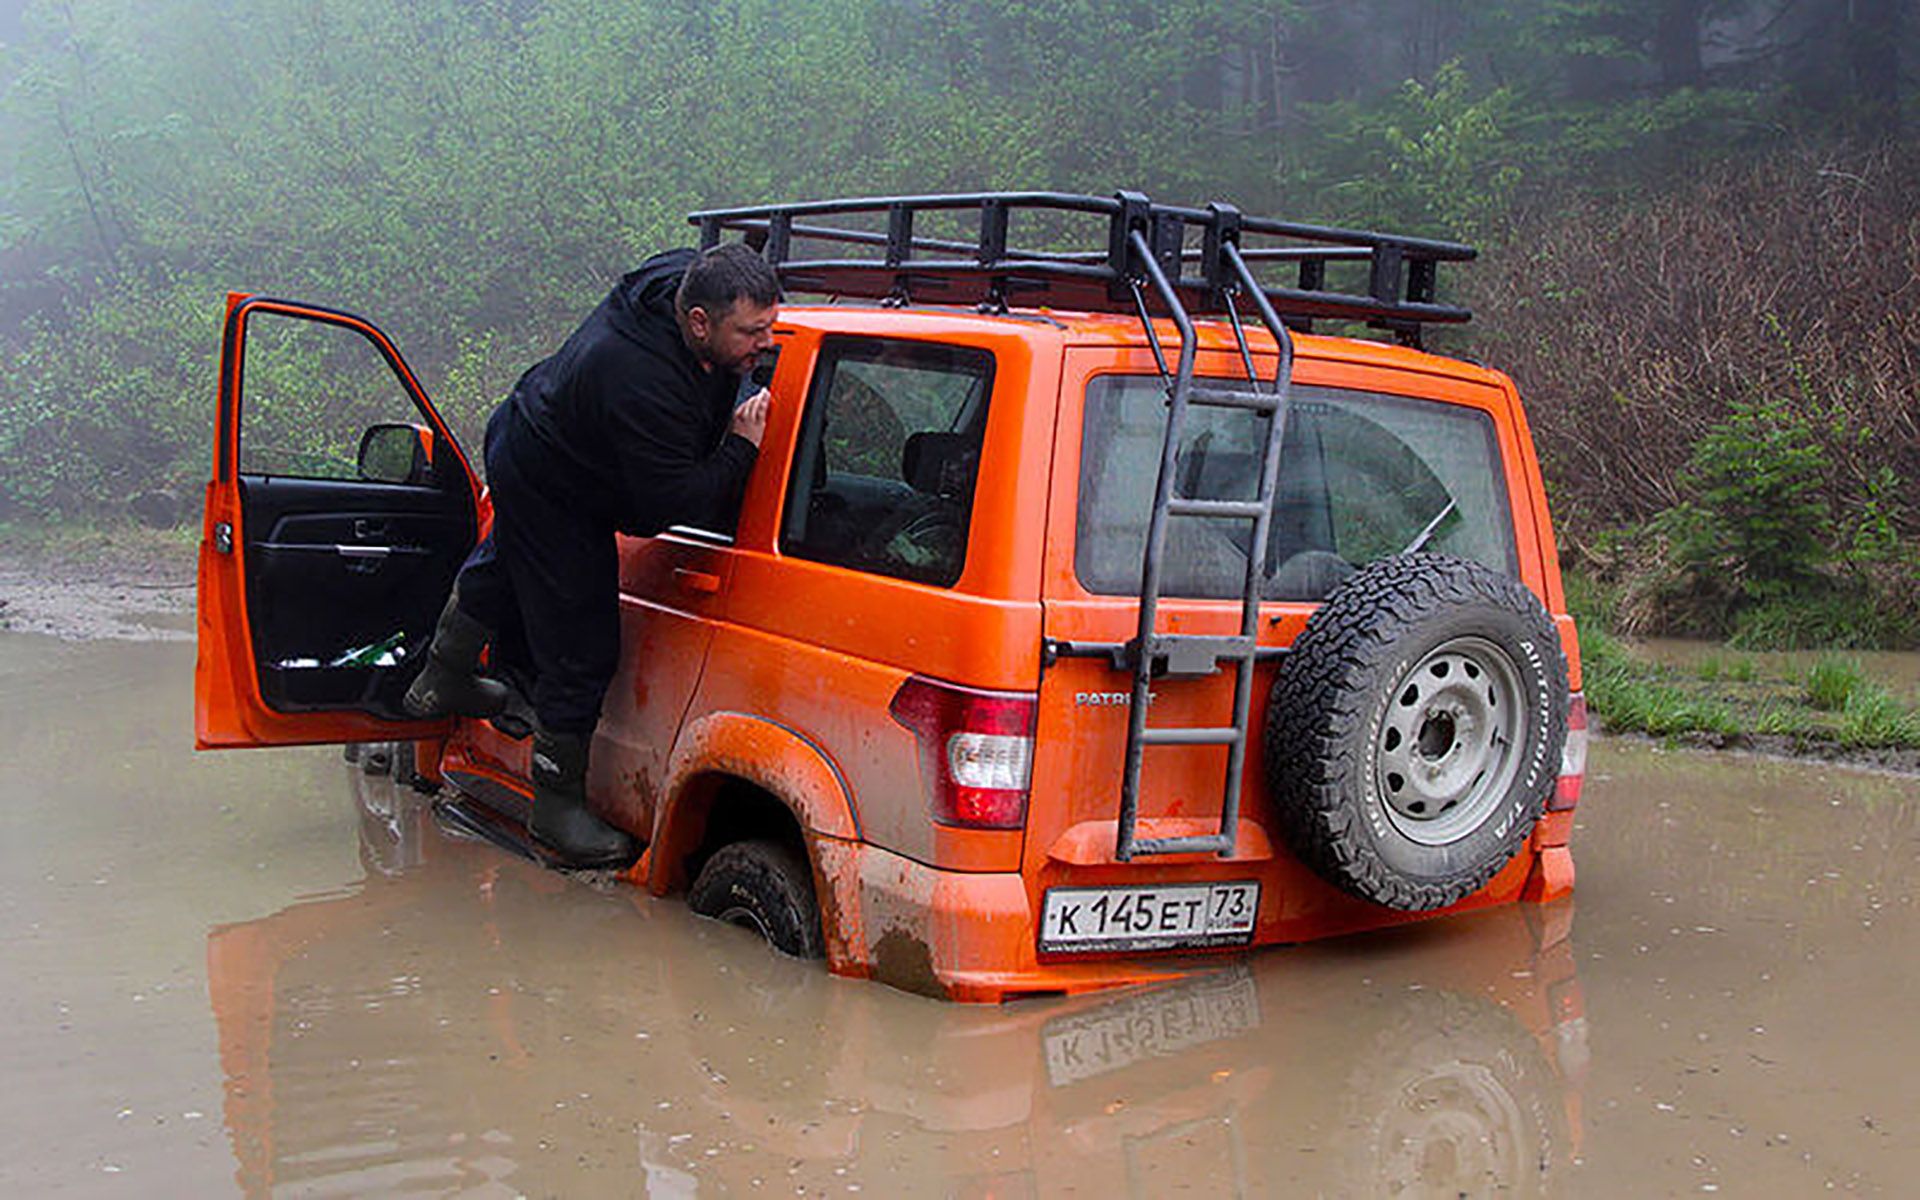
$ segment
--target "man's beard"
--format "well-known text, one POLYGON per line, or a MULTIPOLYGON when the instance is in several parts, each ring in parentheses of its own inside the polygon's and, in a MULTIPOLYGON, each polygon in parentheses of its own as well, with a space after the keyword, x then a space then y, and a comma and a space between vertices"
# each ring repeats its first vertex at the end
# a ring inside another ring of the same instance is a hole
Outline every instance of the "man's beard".
POLYGON ((707 368, 725 371, 734 374, 744 374, 758 357, 758 351, 750 351, 741 361, 733 362, 722 361, 710 341, 695 341, 690 339, 690 347, 698 360, 707 368))

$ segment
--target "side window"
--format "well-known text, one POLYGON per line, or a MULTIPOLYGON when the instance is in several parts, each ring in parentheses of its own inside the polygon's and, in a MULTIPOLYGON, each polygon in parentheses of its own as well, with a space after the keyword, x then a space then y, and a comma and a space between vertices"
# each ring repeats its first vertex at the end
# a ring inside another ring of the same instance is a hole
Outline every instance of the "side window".
POLYGON ((826 342, 810 390, 796 454, 781 541, 783 551, 794 556, 941 586, 952 586, 962 571, 993 371, 992 355, 980 350, 901 340, 834 338, 826 342))
MULTIPOLYGON (((1509 504, 1492 421, 1474 408, 1350 390, 1295 386, 1291 396, 1269 538, 1259 557, 1263 596, 1273 600, 1319 600, 1356 567, 1414 546, 1470 559, 1511 574, 1517 571, 1509 504)), ((1101 376, 1090 383, 1085 409, 1076 546, 1076 574, 1091 592, 1122 595, 1137 592, 1165 421, 1164 393, 1157 377, 1101 376)), ((1218 409, 1194 409, 1177 455, 1176 493, 1201 498, 1253 499, 1257 492, 1263 422, 1246 414, 1218 409)), ((1247 562, 1250 526, 1242 521, 1177 517, 1169 529, 1163 593, 1202 598, 1238 597, 1247 562)))
POLYGON ((362 437, 369 428, 380 423, 425 423, 397 374, 372 340, 352 327, 255 308, 248 316, 241 383, 239 469, 244 474, 328 480, 362 480, 360 454, 362 437))

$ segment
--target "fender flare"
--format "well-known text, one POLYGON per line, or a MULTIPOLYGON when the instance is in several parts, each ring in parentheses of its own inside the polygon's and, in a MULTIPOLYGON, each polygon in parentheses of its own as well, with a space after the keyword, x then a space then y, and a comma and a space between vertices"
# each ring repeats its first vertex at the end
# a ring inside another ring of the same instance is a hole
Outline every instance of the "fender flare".
POLYGON ((656 896, 686 885, 680 865, 705 832, 706 803, 724 778, 740 779, 759 787, 786 805, 810 843, 820 837, 859 842, 861 835, 846 779, 824 750, 804 734, 770 718, 744 712, 718 711, 697 718, 682 729, 669 762, 650 846, 646 885, 656 896))

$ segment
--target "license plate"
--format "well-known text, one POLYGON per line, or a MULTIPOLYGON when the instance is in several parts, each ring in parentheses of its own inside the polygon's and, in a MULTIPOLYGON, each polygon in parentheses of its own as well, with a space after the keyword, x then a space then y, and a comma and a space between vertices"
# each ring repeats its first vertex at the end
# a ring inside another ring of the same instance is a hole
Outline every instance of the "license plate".
POLYGON ((1250 943, 1259 902, 1258 881, 1214 883, 1048 889, 1044 897, 1039 948, 1051 952, 1131 951, 1250 943))

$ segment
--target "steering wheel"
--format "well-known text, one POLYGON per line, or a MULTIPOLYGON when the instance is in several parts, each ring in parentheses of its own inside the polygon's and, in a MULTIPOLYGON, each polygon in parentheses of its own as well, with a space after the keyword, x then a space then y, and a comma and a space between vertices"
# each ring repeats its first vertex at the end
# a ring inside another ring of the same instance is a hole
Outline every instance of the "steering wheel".
POLYGON ((885 518, 861 540, 861 556, 870 562, 904 568, 914 577, 948 575, 962 560, 966 534, 966 510, 959 502, 944 496, 920 496, 908 501, 885 518))

